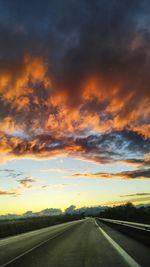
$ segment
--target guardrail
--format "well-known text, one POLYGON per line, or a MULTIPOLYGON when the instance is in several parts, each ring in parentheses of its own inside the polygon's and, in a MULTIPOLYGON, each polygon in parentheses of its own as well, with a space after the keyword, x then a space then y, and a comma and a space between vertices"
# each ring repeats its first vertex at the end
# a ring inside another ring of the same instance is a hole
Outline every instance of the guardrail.
POLYGON ((112 227, 117 230, 119 230, 119 231, 129 235, 134 238, 140 241, 141 241, 147 245, 150 245, 150 225, 148 224, 135 223, 135 222, 124 221, 111 219, 101 218, 96 218, 103 223, 107 224, 107 225, 112 227))
POLYGON ((110 222, 112 223, 124 225, 127 225, 131 227, 140 229, 148 231, 150 231, 150 225, 148 224, 144 224, 132 222, 127 221, 115 220, 102 218, 98 218, 102 221, 110 222))

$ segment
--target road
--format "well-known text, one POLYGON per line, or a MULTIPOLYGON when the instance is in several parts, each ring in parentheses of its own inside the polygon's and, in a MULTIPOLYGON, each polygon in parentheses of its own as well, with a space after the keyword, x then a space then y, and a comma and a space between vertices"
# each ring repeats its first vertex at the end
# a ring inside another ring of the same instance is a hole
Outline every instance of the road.
POLYGON ((74 222, 71 222, 38 230, 12 237, 6 238, 0 240, 0 266, 3 267, 7 266, 12 267, 100 267, 98 266, 107 267, 125 267, 129 266, 134 267, 140 267, 138 266, 148 267, 150 260, 150 252, 149 248, 107 226, 102 223, 96 222, 94 218, 87 218, 87 219, 74 222))

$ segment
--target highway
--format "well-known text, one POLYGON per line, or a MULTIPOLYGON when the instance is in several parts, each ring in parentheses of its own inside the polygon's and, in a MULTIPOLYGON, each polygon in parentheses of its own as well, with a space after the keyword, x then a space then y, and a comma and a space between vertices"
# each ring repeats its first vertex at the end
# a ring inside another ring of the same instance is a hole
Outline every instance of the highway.
POLYGON ((98 266, 107 267, 125 267, 129 266, 134 267, 140 267, 138 266, 148 267, 150 260, 150 251, 148 247, 117 231, 107 226, 100 222, 96 222, 95 218, 86 218, 86 219, 78 221, 61 224, 62 225, 53 226, 7 238, 1 239, 0 242, 0 267, 10 266, 11 267, 100 267, 98 266))

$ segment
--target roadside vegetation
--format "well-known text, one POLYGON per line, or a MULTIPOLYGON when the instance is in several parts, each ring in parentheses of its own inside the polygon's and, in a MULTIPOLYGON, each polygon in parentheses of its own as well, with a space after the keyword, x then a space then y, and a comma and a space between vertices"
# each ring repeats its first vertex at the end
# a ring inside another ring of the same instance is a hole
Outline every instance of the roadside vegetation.
POLYGON ((150 222, 150 206, 145 206, 137 207, 135 206, 131 203, 126 203, 128 204, 111 207, 110 207, 101 212, 100 211, 99 217, 101 217, 111 219, 121 220, 137 222, 141 223, 145 223, 149 224, 150 222))
POLYGON ((0 238, 8 237, 9 236, 24 233, 29 231, 38 229, 54 225, 62 223, 76 220, 84 218, 83 217, 83 215, 77 215, 63 214, 65 215, 49 216, 35 217, 27 218, 23 218, 11 220, 1 220, 0 223, 0 238))

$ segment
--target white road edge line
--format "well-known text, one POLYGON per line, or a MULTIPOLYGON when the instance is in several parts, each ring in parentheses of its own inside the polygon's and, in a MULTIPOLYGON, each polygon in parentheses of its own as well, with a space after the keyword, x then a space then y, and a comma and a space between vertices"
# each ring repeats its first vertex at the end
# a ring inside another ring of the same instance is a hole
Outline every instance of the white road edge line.
POLYGON ((65 232, 73 226, 71 225, 72 226, 68 226, 70 227, 66 229, 60 233, 57 234, 46 240, 42 242, 30 249, 22 253, 16 257, 6 263, 5 263, 1 265, 0 266, 0 267, 4 267, 12 263, 20 258, 25 255, 29 253, 39 247, 51 240, 59 236, 65 232))
POLYGON ((116 243, 98 224, 97 223, 95 219, 95 223, 97 227, 98 227, 100 231, 111 244, 115 249, 124 259, 128 264, 129 266, 134 267, 140 267, 142 266, 138 264, 131 256, 116 243))

